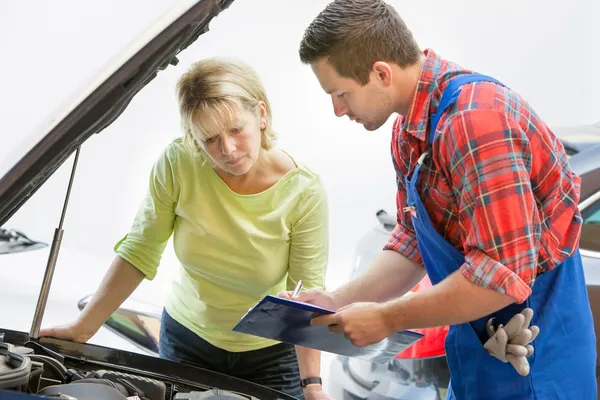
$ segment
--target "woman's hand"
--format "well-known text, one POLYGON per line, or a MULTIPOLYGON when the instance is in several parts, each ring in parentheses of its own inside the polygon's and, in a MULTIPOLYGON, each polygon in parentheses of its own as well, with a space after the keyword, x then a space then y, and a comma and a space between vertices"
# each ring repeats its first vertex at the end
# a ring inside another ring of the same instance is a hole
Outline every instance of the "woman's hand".
POLYGON ((71 323, 63 325, 47 328, 40 329, 40 336, 50 337, 82 343, 86 342, 96 333, 98 329, 94 330, 83 326, 76 321, 71 323))
POLYGON ((321 289, 310 289, 312 290, 301 291, 296 297, 292 297, 293 291, 283 291, 279 293, 279 297, 291 300, 312 304, 319 307, 335 311, 338 308, 335 303, 335 299, 332 293, 325 291, 321 289))
POLYGON ((46 336, 83 343, 89 340, 101 327, 104 323, 119 306, 125 301, 144 279, 143 273, 127 261, 119 256, 115 256, 115 258, 104 277, 98 289, 92 297, 79 316, 76 320, 67 324, 43 329, 40 330, 40 336, 46 336))
POLYGON ((307 385, 303 390, 305 400, 334 400, 324 392, 321 385, 314 384, 312 385, 307 385))

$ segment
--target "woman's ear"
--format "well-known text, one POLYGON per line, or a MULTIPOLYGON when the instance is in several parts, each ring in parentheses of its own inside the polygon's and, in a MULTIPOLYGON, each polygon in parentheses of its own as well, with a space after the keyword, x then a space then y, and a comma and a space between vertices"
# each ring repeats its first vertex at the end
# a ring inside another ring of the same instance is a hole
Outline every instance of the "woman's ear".
POLYGON ((258 105, 260 124, 260 129, 266 129, 267 119, 267 108, 265 103, 261 101, 259 101, 258 105))

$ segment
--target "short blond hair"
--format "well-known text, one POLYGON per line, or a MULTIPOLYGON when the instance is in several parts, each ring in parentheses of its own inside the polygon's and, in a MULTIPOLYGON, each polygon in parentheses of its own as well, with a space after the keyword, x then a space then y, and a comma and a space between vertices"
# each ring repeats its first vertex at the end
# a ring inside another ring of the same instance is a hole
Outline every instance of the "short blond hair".
POLYGON ((207 58, 193 64, 187 72, 183 74, 177 83, 177 94, 182 128, 184 135, 184 143, 193 153, 203 158, 206 163, 209 159, 198 142, 208 139, 217 135, 225 129, 229 128, 237 113, 244 111, 258 112, 261 100, 266 106, 266 122, 265 127, 262 131, 262 148, 269 150, 277 137, 272 129, 272 111, 263 85, 255 70, 241 60, 221 58, 207 58))

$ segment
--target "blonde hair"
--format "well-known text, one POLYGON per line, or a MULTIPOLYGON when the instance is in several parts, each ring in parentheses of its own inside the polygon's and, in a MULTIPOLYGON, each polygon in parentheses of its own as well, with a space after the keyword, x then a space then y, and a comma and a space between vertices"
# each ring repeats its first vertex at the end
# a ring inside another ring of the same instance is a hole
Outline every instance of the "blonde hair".
POLYGON ((193 64, 189 70, 183 74, 177 83, 177 94, 182 128, 184 135, 184 145, 206 163, 209 159, 199 142, 215 136, 230 126, 237 113, 244 111, 259 112, 259 102, 263 102, 266 108, 265 127, 262 131, 262 148, 266 150, 271 148, 276 137, 272 129, 272 110, 262 83, 256 72, 248 65, 240 60, 217 58, 207 58, 193 64))

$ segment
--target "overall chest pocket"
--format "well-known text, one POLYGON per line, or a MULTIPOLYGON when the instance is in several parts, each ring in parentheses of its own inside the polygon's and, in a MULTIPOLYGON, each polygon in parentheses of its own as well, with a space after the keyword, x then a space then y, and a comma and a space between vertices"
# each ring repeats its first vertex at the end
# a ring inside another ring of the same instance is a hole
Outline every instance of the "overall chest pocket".
MULTIPOLYGON (((425 207, 433 225, 442 236, 452 241, 458 232, 457 228, 458 220, 458 206, 454 192, 448 181, 443 175, 424 164, 420 170, 419 179, 416 185, 416 189, 420 200, 425 207)), ((401 215, 399 219, 402 226, 414 233, 414 229, 411 212, 400 212, 401 215)), ((407 204, 402 205, 404 208, 407 204)))

